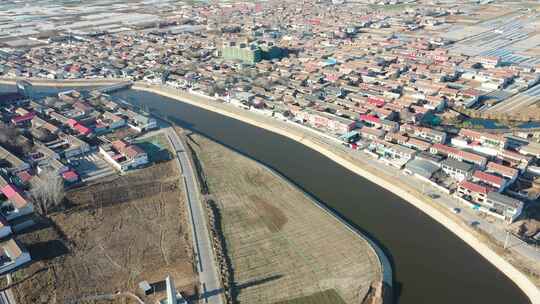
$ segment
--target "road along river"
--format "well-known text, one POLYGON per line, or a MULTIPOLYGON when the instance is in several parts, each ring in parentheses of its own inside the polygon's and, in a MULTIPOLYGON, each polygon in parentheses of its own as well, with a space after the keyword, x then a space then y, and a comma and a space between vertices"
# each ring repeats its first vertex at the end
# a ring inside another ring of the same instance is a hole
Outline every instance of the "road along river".
POLYGON ((409 203, 379 186, 355 174, 314 150, 287 138, 233 119, 152 93, 129 90, 114 94, 134 104, 145 106, 161 115, 167 116, 183 126, 230 147, 274 169, 340 214, 353 225, 369 235, 383 247, 393 263, 393 271, 395 275, 394 290, 401 304, 434 303, 439 304, 473 303, 504 304, 531 303, 514 283, 459 238, 409 203))

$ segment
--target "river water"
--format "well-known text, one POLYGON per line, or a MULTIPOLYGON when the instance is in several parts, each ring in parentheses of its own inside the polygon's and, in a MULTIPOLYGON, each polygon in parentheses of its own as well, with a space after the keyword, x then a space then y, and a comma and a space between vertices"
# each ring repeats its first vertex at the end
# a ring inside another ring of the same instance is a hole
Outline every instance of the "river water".
POLYGON ((142 105, 165 116, 185 127, 202 134, 247 156, 259 161, 281 173, 309 193, 336 211, 358 228, 368 234, 383 247, 393 264, 395 293, 399 304, 463 304, 467 303, 490 304, 514 304, 531 303, 516 285, 467 245, 449 231, 405 201, 382 188, 336 164, 329 159, 299 143, 256 127, 186 104, 153 94, 129 90, 114 94, 136 105, 142 105))

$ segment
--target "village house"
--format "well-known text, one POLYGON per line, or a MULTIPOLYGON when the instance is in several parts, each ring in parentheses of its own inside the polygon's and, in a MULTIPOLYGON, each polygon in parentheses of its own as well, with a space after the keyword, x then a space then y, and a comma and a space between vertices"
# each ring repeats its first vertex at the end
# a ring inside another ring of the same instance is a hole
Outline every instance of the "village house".
POLYGON ((509 223, 513 222, 521 215, 524 205, 522 201, 515 199, 503 194, 496 192, 489 192, 485 204, 489 209, 493 213, 503 216, 505 220, 509 223))
POLYGON ((0 242, 0 275, 4 275, 9 273, 15 270, 19 267, 31 261, 31 257, 28 251, 21 246, 16 240, 12 239, 8 239, 0 242))
POLYGON ((457 195, 469 201, 480 204, 484 204, 486 202, 488 193, 494 190, 492 187, 486 185, 482 185, 475 183, 471 181, 464 180, 459 183, 457 191, 457 195))
POLYGON ((452 178, 458 181, 462 181, 468 179, 471 175, 473 169, 473 165, 464 162, 449 158, 446 159, 441 162, 441 168, 443 172, 444 172, 452 178))
POLYGON ((129 144, 121 140, 117 140, 109 144, 100 145, 99 150, 100 154, 104 156, 105 160, 106 160, 118 170, 122 172, 142 166, 148 163, 148 156, 146 152, 136 145, 129 144))

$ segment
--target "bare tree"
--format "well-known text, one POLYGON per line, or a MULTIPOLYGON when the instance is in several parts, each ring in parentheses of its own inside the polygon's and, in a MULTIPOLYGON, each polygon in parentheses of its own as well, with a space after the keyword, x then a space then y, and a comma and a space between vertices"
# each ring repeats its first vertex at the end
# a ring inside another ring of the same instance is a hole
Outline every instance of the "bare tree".
POLYGON ((31 181, 31 188, 30 195, 34 202, 37 206, 41 215, 46 216, 52 207, 59 205, 63 201, 65 194, 64 183, 60 175, 52 170, 48 170, 40 174, 39 178, 33 178, 31 181))

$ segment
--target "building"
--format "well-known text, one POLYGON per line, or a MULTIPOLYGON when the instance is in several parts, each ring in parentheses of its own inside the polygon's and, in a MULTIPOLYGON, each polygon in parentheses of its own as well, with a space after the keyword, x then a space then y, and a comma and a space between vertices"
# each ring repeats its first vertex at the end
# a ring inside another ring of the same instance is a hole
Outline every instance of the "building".
POLYGON ((496 174, 505 178, 509 180, 508 184, 512 183, 516 180, 519 175, 519 170, 500 164, 493 162, 488 162, 487 166, 486 167, 485 172, 492 173, 496 174))
POLYGON ((31 258, 29 253, 13 239, 10 239, 5 241, 0 242, 0 275, 4 275, 11 272, 15 270, 19 267, 31 261, 31 258))
POLYGON ((407 163, 404 170, 406 173, 424 178, 429 180, 440 168, 440 167, 429 161, 417 158, 415 158, 407 163))
POLYGON ((481 168, 484 168, 487 162, 487 158, 483 156, 470 152, 461 150, 456 148, 441 144, 437 143, 430 147, 430 152, 433 154, 441 154, 460 161, 465 161, 476 165, 481 168))
POLYGON ((263 60, 268 60, 277 59, 283 57, 284 53, 283 49, 276 46, 270 42, 254 42, 250 43, 246 42, 242 42, 238 43, 234 42, 228 42, 223 45, 222 50, 222 58, 229 60, 239 60, 245 63, 253 64, 259 62, 263 60))
POLYGON ((488 185, 494 188, 499 192, 503 191, 507 185, 507 181, 505 178, 478 170, 476 170, 473 174, 471 179, 473 180, 471 181, 478 183, 488 185))
POLYGON ((136 145, 132 145, 125 142, 121 140, 113 141, 112 144, 101 145, 99 148, 100 153, 104 156, 105 160, 109 162, 114 167, 118 170, 122 172, 142 166, 149 162, 147 153, 142 149, 136 145))
POLYGON ((4 201, 0 203, 0 212, 4 218, 10 221, 21 216, 31 214, 33 211, 33 204, 26 199, 20 190, 13 185, 8 184, 0 188, 0 191, 3 195, 5 197, 4 201))
POLYGON ((485 204, 489 209, 493 213, 503 216, 506 221, 510 223, 514 222, 520 215, 523 209, 524 205, 522 201, 515 199, 497 192, 490 192, 487 196, 487 200, 485 204))
POLYGON ((470 140, 470 141, 478 143, 484 146, 499 149, 505 149, 507 145, 507 139, 503 135, 481 132, 469 129, 460 129, 459 135, 470 140))
POLYGON ((464 180, 459 183, 457 193, 459 196, 469 201, 483 205, 487 202, 487 196, 489 192, 493 192, 494 190, 492 187, 475 183, 467 180, 464 180))
POLYGON ((473 165, 464 162, 449 158, 446 158, 441 164, 441 168, 443 172, 444 172, 452 178, 458 181, 462 181, 465 180, 471 176, 471 173, 474 167, 473 165))
POLYGON ((446 142, 447 134, 444 132, 431 129, 432 128, 421 127, 414 125, 404 124, 400 126, 400 131, 410 134, 415 137, 426 140, 432 143, 437 143, 442 144, 446 142))

